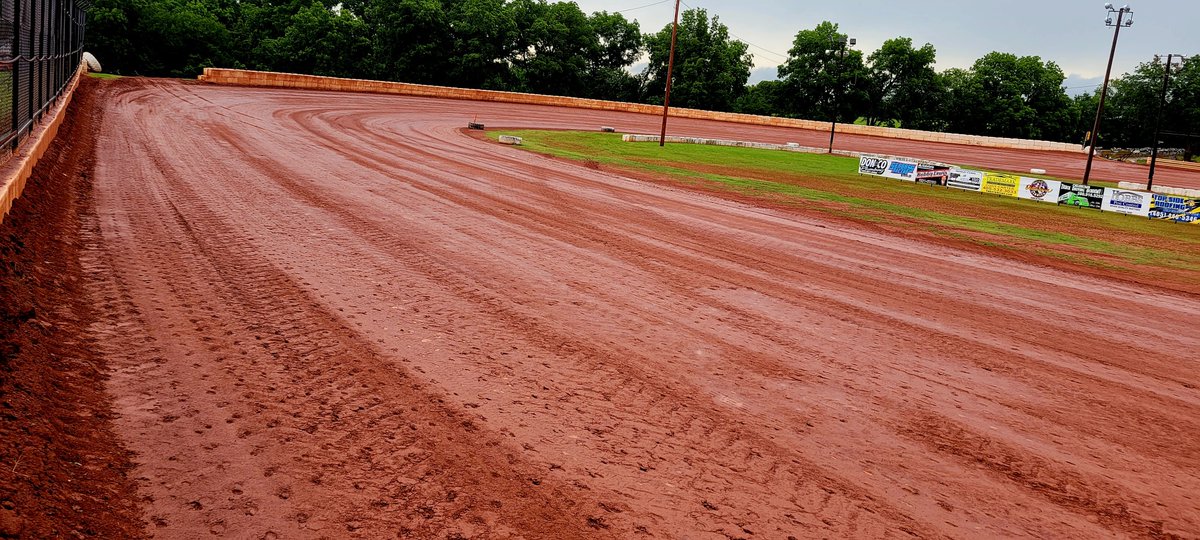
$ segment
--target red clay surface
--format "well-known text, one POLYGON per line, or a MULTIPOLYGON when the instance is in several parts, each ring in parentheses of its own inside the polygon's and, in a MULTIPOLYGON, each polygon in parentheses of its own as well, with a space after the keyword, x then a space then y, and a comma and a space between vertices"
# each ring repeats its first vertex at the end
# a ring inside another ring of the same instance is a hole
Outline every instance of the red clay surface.
MULTIPOLYGON (((655 131, 653 117, 590 111, 370 95, 238 88, 124 79, 82 88, 99 94, 90 220, 83 220, 82 279, 96 314, 86 332, 111 375, 107 387, 117 414, 111 425, 130 452, 146 533, 163 537, 642 538, 1050 537, 1061 538, 1200 536, 1200 379, 1196 358, 1200 297, 1038 266, 792 211, 764 208, 638 181, 466 137, 457 130, 469 120, 504 126, 655 131)), ((675 134, 813 143, 794 131, 677 120, 675 134)), ((963 148, 914 148, 898 141, 851 141, 844 147, 941 159, 963 148)), ((969 160, 985 167, 1013 158, 1011 152, 981 151, 969 160)))

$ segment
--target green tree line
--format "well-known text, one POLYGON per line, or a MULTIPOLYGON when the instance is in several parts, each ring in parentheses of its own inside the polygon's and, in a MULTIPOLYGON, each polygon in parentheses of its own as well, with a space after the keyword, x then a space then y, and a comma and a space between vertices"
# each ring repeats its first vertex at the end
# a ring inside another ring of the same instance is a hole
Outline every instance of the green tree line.
MULTIPOLYGON (((111 72, 192 78, 208 65, 653 103, 662 103, 672 26, 648 33, 619 13, 585 13, 573 2, 534 0, 147 0, 96 0, 89 11, 88 45, 111 72)), ((766 115, 865 122, 870 124, 971 134, 1080 142, 1090 129, 1099 92, 1070 98, 1063 86, 1066 76, 1056 63, 1036 57, 990 52, 967 69, 935 70, 936 50, 932 44, 915 45, 909 37, 895 37, 870 54, 849 47, 837 24, 826 22, 798 32, 776 79, 747 86, 753 64, 747 43, 732 38, 725 24, 702 9, 689 9, 681 14, 671 101, 675 106, 766 115)), ((1149 146, 1158 110, 1163 64, 1149 61, 1114 81, 1100 145, 1149 146)), ((1200 134, 1200 57, 1193 57, 1172 79, 1163 127, 1167 132, 1200 134)))

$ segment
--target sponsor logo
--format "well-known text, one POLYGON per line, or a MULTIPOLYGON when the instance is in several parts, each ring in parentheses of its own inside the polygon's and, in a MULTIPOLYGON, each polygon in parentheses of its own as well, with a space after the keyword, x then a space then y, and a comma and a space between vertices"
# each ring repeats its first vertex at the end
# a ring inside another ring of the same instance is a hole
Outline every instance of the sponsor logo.
POLYGON ((1043 180, 1039 179, 1034 181, 1027 186, 1027 190, 1032 197, 1036 199, 1042 199, 1050 192, 1049 185, 1043 180))
POLYGON ((1144 203, 1144 198, 1142 195, 1132 192, 1117 192, 1112 198, 1110 202, 1111 206, 1136 210, 1140 209, 1144 203))
POLYGON ((860 173, 868 174, 881 175, 886 171, 889 161, 885 159, 864 157, 860 162, 860 173))
POLYGON ((915 173, 916 168, 916 164, 900 162, 891 162, 888 171, 899 176, 910 177, 915 173))

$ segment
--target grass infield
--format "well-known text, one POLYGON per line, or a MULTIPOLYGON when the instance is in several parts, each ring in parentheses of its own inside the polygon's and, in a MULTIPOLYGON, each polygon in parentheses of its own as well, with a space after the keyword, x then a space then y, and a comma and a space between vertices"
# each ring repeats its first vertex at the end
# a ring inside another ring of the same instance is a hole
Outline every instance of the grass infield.
POLYGON ((1047 258, 1109 271, 1150 273, 1140 280, 1164 285, 1189 284, 1183 289, 1196 289, 1200 270, 1200 227, 946 188, 858 175, 856 158, 755 149, 684 144, 625 143, 619 134, 580 132, 524 130, 488 131, 487 135, 494 140, 500 135, 522 136, 525 150, 656 180, 687 185, 777 205, 799 207, 857 221, 986 246, 1035 258, 1047 258))

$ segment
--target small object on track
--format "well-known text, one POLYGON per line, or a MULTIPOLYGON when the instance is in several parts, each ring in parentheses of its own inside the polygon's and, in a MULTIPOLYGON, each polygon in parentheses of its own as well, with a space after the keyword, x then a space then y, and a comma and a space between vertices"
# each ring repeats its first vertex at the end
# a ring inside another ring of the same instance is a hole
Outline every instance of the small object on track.
POLYGON ((467 129, 480 130, 484 130, 485 128, 484 124, 476 122, 469 122, 467 127, 469 128, 467 129))
POLYGON ((1037 168, 1033 168, 1029 170, 1031 174, 1046 174, 1046 170, 1044 169, 1037 168))
POLYGON ((498 137, 498 141, 502 144, 515 145, 521 145, 524 140, 520 137, 508 135, 501 135, 498 137))
POLYGON ((600 128, 602 132, 611 133, 615 133, 615 130, 616 131, 614 127, 607 126, 603 126, 600 128))

